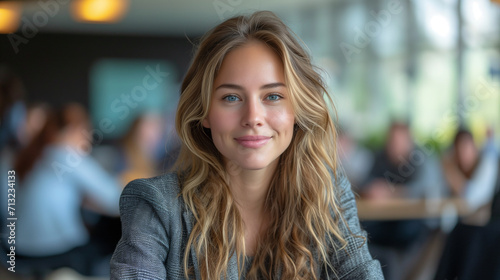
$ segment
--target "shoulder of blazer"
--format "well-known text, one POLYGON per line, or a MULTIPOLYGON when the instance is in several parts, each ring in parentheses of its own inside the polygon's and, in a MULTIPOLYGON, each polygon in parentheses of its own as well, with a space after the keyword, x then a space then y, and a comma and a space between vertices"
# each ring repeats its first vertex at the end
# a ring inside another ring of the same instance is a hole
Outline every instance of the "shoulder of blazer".
POLYGON ((124 198, 132 196, 141 198, 150 203, 155 207, 163 208, 168 207, 170 211, 174 210, 183 211, 183 202, 180 196, 180 186, 178 177, 176 173, 167 173, 162 175, 150 178, 137 179, 129 182, 122 192, 122 202, 124 198))

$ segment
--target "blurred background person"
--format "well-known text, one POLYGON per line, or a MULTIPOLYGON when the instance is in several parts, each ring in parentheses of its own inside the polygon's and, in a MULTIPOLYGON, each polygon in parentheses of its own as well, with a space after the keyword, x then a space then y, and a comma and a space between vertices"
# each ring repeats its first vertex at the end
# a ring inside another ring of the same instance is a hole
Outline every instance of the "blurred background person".
MULTIPOLYGON (((366 182, 360 190, 360 195, 365 198, 383 203, 388 200, 395 199, 411 199, 424 198, 427 184, 432 175, 426 165, 432 165, 432 159, 416 147, 407 124, 400 122, 393 122, 389 128, 384 148, 376 154, 366 182)), ((424 220, 406 220, 376 221, 365 221, 361 223, 368 234, 368 240, 371 245, 370 249, 381 261, 384 270, 384 274, 387 279, 403 279, 405 271, 404 266, 411 263, 410 258, 401 258, 400 255, 412 256, 417 254, 408 254, 404 252, 419 250, 417 245, 424 241, 428 231, 424 220)))
POLYGON ((117 161, 117 168, 119 176, 123 185, 137 178, 147 178, 159 175, 158 160, 166 152, 160 148, 161 144, 162 136, 164 132, 162 128, 162 120, 160 116, 156 114, 144 114, 137 117, 133 122, 121 141, 119 148, 120 154, 117 161))
MULTIPOLYGON (((110 145, 98 147, 92 151, 96 156, 97 160, 108 167, 109 172, 119 179, 121 186, 124 186, 132 180, 140 178, 153 177, 161 174, 160 159, 165 154, 162 139, 164 133, 163 126, 163 120, 158 113, 145 113, 137 116, 132 123, 122 138, 110 145)), ((110 257, 114 250, 121 236, 121 222, 119 217, 108 216, 99 214, 94 211, 84 211, 84 217, 91 234, 91 242, 99 248, 100 254, 105 256, 110 257)), ((109 271, 108 264, 110 260, 106 259, 106 265, 99 265, 96 269, 100 271, 109 271)))
POLYGON ((69 104, 60 109, 50 111, 44 126, 28 145, 21 150, 16 159, 14 167, 18 181, 16 192, 16 216, 20 217, 17 221, 16 252, 18 263, 17 270, 22 273, 42 276, 54 269, 66 266, 86 275, 92 274, 92 268, 100 259, 99 250, 89 243, 89 235, 82 219, 80 209, 82 205, 103 214, 117 216, 119 213, 118 204, 121 191, 121 186, 117 180, 109 175, 91 158, 87 155, 91 148, 88 132, 90 128, 87 114, 82 106, 75 104, 69 104))
MULTIPOLYGON (((400 122, 393 122, 390 126, 388 131, 384 148, 376 153, 369 174, 361 191, 361 195, 369 199, 380 200, 392 198, 403 198, 418 197, 423 194, 423 187, 418 183, 419 178, 425 177, 421 170, 422 162, 415 162, 409 157, 416 153, 417 149, 412 138, 408 125, 400 122)), ((419 152, 421 158, 424 155, 419 152)))
POLYGON ((490 216, 490 206, 494 195, 496 182, 499 180, 498 165, 499 157, 494 142, 493 132, 489 130, 486 142, 482 150, 479 150, 476 145, 472 134, 468 130, 461 128, 456 134, 454 138, 453 144, 448 153, 444 156, 442 161, 445 180, 450 192, 453 197, 463 198, 472 214, 473 215, 466 220, 470 223, 479 224, 485 224, 490 216))
POLYGON ((48 114, 49 108, 50 106, 44 103, 35 103, 27 105, 25 121, 21 129, 21 133, 22 137, 21 138, 22 146, 25 146, 31 142, 34 137, 38 134, 45 124, 48 114))
POLYGON ((456 134, 450 151, 443 159, 443 168, 445 177, 451 193, 454 197, 463 198, 470 214, 462 218, 448 235, 436 274, 434 279, 500 279, 500 238, 500 205, 500 172, 498 151, 493 143, 493 131, 489 129, 486 142, 481 151, 477 148, 472 135, 468 130, 461 128, 456 134))

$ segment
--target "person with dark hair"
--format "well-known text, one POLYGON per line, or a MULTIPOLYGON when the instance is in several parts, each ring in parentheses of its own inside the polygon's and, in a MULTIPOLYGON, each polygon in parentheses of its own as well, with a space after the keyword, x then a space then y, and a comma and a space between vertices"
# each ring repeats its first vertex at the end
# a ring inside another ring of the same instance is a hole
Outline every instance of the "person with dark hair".
POLYGON ((467 129, 460 129, 455 136, 450 153, 443 158, 443 168, 445 180, 448 186, 452 196, 464 198, 470 211, 473 212, 490 203, 494 195, 495 184, 498 179, 498 154, 493 139, 493 133, 489 132, 488 138, 482 152, 477 148, 473 136, 467 129))
MULTIPOLYGON (((398 122, 391 123, 391 125, 387 134, 387 139, 384 148, 376 154, 371 170, 367 179, 364 185, 360 191, 361 195, 369 199, 380 200, 395 198, 415 198, 424 196, 424 187, 420 179, 425 176, 423 173, 423 163, 416 164, 412 163, 411 156, 418 151, 413 141, 409 127, 406 123, 398 122)), ((398 248, 406 248, 412 244, 421 233, 422 225, 421 221, 371 221, 363 223, 370 237, 370 241, 376 244, 398 248)), ((423 160, 423 154, 420 154, 421 160, 423 160)))
POLYGON ((472 214, 461 218, 447 237, 439 265, 434 279, 500 279, 500 237, 500 188, 500 167, 498 151, 494 143, 493 130, 488 131, 488 136, 484 147, 481 152, 475 144, 473 136, 468 130, 461 128, 456 135, 449 153, 443 160, 444 176, 453 196, 464 200, 468 209, 472 214))
POLYGON ((106 173, 88 154, 91 149, 91 143, 88 137, 90 126, 87 114, 81 105, 71 104, 60 109, 49 111, 45 125, 26 147, 20 151, 14 165, 17 180, 16 197, 16 215, 18 216, 16 232, 16 253, 19 259, 17 270, 22 273, 43 275, 53 269, 64 266, 68 266, 83 274, 91 274, 91 263, 99 257, 93 254, 88 247, 89 235, 82 219, 80 210, 82 205, 104 214, 118 216, 118 206, 121 186, 117 180, 106 173))
POLYGON ((320 75, 314 69, 309 56, 290 30, 277 16, 270 12, 257 12, 251 15, 234 17, 218 25, 204 36, 183 82, 176 120, 176 129, 182 143, 180 154, 172 172, 158 177, 131 181, 123 191, 120 204, 123 234, 111 261, 111 279, 382 279, 380 264, 369 253, 364 232, 360 229, 355 201, 349 182, 337 167, 335 115, 320 75))
MULTIPOLYGON (((427 197, 429 188, 442 189, 441 183, 432 182, 432 178, 440 178, 440 173, 431 171, 439 167, 439 163, 436 158, 426 154, 414 143, 408 124, 404 122, 395 121, 389 127, 384 147, 376 153, 369 175, 360 190, 360 195, 366 199, 381 202, 396 199, 422 199, 427 197)), ((362 225, 368 234, 371 252, 378 256, 383 266, 384 276, 388 279, 403 279, 408 271, 414 257, 418 256, 421 246, 429 234, 429 228, 425 219, 402 219, 400 220, 371 220, 363 221, 362 225)))

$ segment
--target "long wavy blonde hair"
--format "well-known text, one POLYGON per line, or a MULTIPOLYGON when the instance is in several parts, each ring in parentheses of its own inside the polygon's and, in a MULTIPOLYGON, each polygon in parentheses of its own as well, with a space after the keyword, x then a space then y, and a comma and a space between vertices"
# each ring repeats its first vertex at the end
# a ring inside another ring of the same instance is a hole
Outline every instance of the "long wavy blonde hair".
POLYGON ((241 276, 245 259, 244 225, 228 184, 228 176, 221 155, 214 145, 209 130, 202 126, 202 120, 206 118, 209 110, 214 81, 225 55, 251 40, 263 41, 279 55, 284 66, 285 82, 289 90, 297 126, 291 144, 280 157, 278 166, 269 188, 265 205, 270 217, 270 225, 258 245, 250 271, 246 275, 247 279, 273 279, 279 273, 283 279, 318 279, 317 270, 321 267, 331 266, 328 256, 347 243, 339 230, 338 224, 342 216, 338 206, 338 189, 335 183, 337 160, 335 145, 336 133, 334 122, 335 112, 321 78, 311 63, 309 56, 288 27, 273 13, 265 11, 246 16, 234 17, 218 25, 203 37, 183 82, 176 120, 176 129, 182 141, 182 147, 175 169, 181 179, 181 196, 194 215, 195 221, 185 252, 184 261, 185 277, 189 277, 189 253, 194 247, 202 279, 219 279, 226 276, 229 259, 236 253, 238 264, 238 270, 241 276))

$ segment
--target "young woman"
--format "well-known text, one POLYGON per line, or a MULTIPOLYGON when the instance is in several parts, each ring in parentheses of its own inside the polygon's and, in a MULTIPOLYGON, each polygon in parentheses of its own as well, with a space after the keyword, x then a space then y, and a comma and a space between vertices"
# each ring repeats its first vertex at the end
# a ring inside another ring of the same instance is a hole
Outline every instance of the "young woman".
POLYGON ((124 190, 121 200, 122 236, 111 262, 111 279, 382 279, 380 264, 369 255, 364 234, 359 225, 354 197, 347 179, 338 171, 335 150, 336 134, 331 112, 324 98, 329 98, 319 75, 312 66, 308 55, 286 26, 272 12, 258 12, 247 17, 241 16, 230 19, 217 26, 204 37, 184 80, 176 120, 176 129, 182 141, 182 147, 174 172, 156 178, 132 181, 124 190))
POLYGON ((461 219, 447 237, 439 265, 434 279, 500 279, 500 251, 496 248, 500 248, 500 205, 500 168, 498 151, 495 145, 493 131, 489 130, 487 140, 482 150, 477 149, 473 136, 469 130, 461 128, 455 136, 450 153, 443 158, 443 165, 444 177, 452 195, 463 199, 466 203, 468 209, 472 214, 461 219))
POLYGON ((482 208, 487 211, 495 193, 495 184, 498 179, 498 167, 499 161, 498 152, 495 146, 493 132, 489 132, 488 138, 482 151, 477 148, 472 133, 465 129, 459 129, 454 139, 452 148, 449 154, 444 157, 442 161, 445 181, 449 188, 452 196, 461 197, 466 201, 469 211, 474 212, 482 208))

